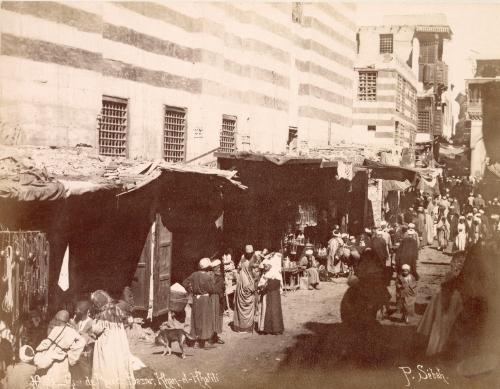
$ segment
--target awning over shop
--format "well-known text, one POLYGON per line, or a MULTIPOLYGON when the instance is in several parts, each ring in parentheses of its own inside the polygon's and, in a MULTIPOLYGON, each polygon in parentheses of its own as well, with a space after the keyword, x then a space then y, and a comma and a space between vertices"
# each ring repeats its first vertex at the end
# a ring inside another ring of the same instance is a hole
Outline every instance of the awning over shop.
POLYGON ((462 155, 466 152, 466 148, 462 146, 456 146, 448 144, 441 144, 440 147, 439 151, 440 155, 441 155, 447 158, 454 158, 458 155, 462 155))
POLYGON ((19 201, 53 201, 100 191, 114 191, 118 194, 125 193, 145 186, 157 179, 163 174, 188 174, 205 177, 214 185, 221 188, 228 187, 245 188, 236 178, 237 172, 182 164, 174 164, 163 161, 157 161, 131 160, 123 158, 113 158, 96 155, 95 150, 87 147, 66 148, 1 146, 0 151, 0 198, 13 199, 19 201))
POLYGON ((494 163, 496 164, 492 164, 488 166, 487 165, 487 169, 492 173, 498 178, 500 178, 500 163, 494 163))
POLYGON ((367 168, 371 170, 371 177, 378 179, 391 180, 404 181, 406 180, 413 183, 418 176, 418 172, 412 169, 405 168, 397 166, 383 164, 372 160, 365 159, 363 165, 367 168))
POLYGON ((398 191, 402 192, 409 188, 412 184, 407 180, 403 181, 391 180, 384 180, 382 183, 383 190, 386 192, 393 191, 398 191))
POLYGON ((247 152, 225 153, 217 152, 213 154, 218 158, 241 160, 253 161, 262 162, 264 161, 272 163, 278 166, 288 165, 305 164, 312 164, 321 165, 324 159, 320 158, 314 158, 301 156, 261 153, 247 152))
POLYGON ((417 133, 415 139, 415 143, 419 144, 422 143, 430 143, 432 140, 432 138, 430 134, 428 133, 417 133))

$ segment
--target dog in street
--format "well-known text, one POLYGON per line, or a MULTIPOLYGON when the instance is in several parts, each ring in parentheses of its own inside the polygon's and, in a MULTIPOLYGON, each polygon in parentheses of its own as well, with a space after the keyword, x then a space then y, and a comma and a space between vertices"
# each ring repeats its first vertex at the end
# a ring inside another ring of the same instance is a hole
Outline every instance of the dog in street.
POLYGON ((185 360, 184 345, 186 339, 195 340, 187 332, 182 329, 166 328, 162 328, 158 333, 155 339, 155 344, 164 346, 164 351, 162 355, 171 355, 171 347, 173 342, 178 342, 181 352, 181 358, 185 360))

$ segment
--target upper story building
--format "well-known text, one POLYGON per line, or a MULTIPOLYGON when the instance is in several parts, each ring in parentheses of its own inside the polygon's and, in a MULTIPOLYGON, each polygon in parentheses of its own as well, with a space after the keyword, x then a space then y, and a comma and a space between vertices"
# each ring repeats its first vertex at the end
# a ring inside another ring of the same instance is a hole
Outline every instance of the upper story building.
POLYGON ((471 176, 482 177, 486 167, 489 162, 500 162, 500 138, 498 135, 500 132, 500 109, 499 105, 500 97, 500 59, 493 59, 488 58, 476 60, 475 78, 466 80, 467 104, 467 118, 470 124, 471 171, 470 169, 471 176))
POLYGON ((186 161, 209 162, 214 150, 229 152, 237 150, 276 152, 313 146, 325 146, 330 142, 351 137, 352 113, 353 68, 356 52, 355 6, 351 3, 303 3, 203 2, 2 2, 0 13, 1 39, 0 96, 0 141, 15 144, 66 146, 85 144, 95 147, 102 155, 155 158, 176 162, 186 161))
POLYGON ((357 77, 357 82, 353 121, 353 132, 365 142, 385 146, 395 146, 400 149, 413 147, 415 139, 417 123, 417 99, 418 81, 417 74, 414 70, 416 64, 410 63, 409 54, 412 50, 412 39, 413 33, 412 28, 384 26, 366 26, 359 29, 357 37, 358 41, 358 54, 355 66, 357 77))
POLYGON ((442 135, 444 126, 448 126, 451 133, 451 104, 441 97, 448 86, 448 73, 447 66, 442 60, 444 40, 451 37, 451 31, 443 15, 416 15, 414 16, 385 16, 381 26, 363 26, 357 32, 357 57, 355 68, 357 75, 357 95, 355 99, 353 130, 364 139, 379 144, 389 144, 410 149, 414 147, 416 131, 425 132, 431 135, 442 135), (366 91, 370 94, 367 98, 366 91))

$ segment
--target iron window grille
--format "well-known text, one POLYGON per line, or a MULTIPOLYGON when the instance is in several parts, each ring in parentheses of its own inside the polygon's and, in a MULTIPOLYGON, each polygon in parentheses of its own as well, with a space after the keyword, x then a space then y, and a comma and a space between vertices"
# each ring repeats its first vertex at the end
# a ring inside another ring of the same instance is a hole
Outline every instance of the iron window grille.
POLYGON ((128 121, 128 101, 124 99, 106 96, 103 95, 101 113, 99 119, 98 134, 99 154, 106 156, 114 156, 127 157, 127 143, 128 121))
POLYGON ((367 127, 368 131, 376 131, 376 125, 368 125, 367 127))
POLYGON ((398 74, 397 81, 397 85, 396 106, 396 110, 399 112, 403 112, 404 98, 404 79, 399 75, 398 74))
POLYGON ((419 132, 430 133, 431 131, 431 115, 429 111, 419 111, 418 114, 418 128, 419 132))
POLYGON ((185 161, 186 155, 186 109, 184 108, 165 106, 164 125, 164 138, 163 145, 164 143, 163 151, 165 161, 170 162, 181 162, 185 161))
POLYGON ((401 134, 400 135, 401 129, 400 124, 397 120, 395 123, 395 128, 394 137, 395 145, 399 145, 401 134))
POLYGON ((288 132, 288 134, 287 147, 289 151, 295 151, 297 150, 298 132, 298 128, 296 127, 290 126, 288 132))
POLYGON ((220 146, 219 151, 227 153, 232 153, 236 151, 236 117, 234 116, 223 115, 221 128, 220 135, 220 146))
POLYGON ((375 101, 376 99, 377 85, 376 87, 377 79, 377 72, 373 71, 359 71, 358 94, 358 99, 362 101, 375 101))
POLYGON ((386 53, 393 53, 393 34, 380 34, 380 52, 381 54, 386 53))
POLYGON ((300 2, 296 2, 292 3, 292 21, 295 23, 302 24, 303 12, 303 4, 300 2))

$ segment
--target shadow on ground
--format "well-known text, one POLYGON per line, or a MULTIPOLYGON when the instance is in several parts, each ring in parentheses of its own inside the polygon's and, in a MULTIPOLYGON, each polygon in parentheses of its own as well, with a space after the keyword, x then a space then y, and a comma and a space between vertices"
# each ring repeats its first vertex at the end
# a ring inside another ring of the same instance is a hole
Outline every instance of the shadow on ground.
POLYGON ((350 387, 376 388, 387 387, 404 387, 406 381, 399 367, 404 366, 414 366, 418 355, 422 349, 421 340, 415 337, 415 326, 385 325, 375 323, 355 329, 342 323, 329 323, 307 322, 304 327, 310 332, 297 336, 295 345, 287 349, 285 358, 280 365, 274 381, 268 385, 274 388, 296 388, 311 387, 322 388, 333 387, 337 388, 350 387))

